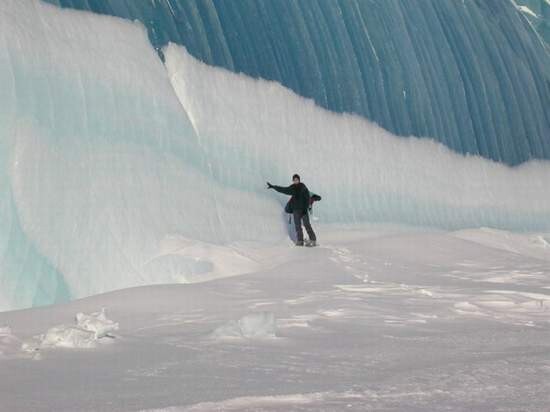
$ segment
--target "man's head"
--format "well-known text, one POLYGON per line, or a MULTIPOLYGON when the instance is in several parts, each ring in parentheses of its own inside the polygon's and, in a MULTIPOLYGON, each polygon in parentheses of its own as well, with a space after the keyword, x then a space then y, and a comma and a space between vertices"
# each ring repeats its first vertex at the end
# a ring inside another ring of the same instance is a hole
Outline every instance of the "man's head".
POLYGON ((294 174, 292 178, 293 182, 293 184, 297 184, 300 183, 300 176, 298 174, 294 174))

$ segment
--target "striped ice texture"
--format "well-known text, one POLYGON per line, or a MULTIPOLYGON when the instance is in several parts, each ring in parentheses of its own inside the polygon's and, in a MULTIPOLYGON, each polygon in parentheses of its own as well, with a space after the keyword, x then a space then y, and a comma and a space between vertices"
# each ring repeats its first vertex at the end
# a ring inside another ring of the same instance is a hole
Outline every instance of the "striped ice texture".
POLYGON ((249 75, 276 81, 332 111, 360 114, 396 135, 430 137, 463 154, 475 154, 512 165, 534 158, 550 159, 550 53, 533 27, 540 27, 516 6, 523 4, 532 8, 547 25, 550 12, 549 0, 241 0, 234 1, 217 0, 47 0, 62 5, 138 20, 147 26, 151 42, 158 49, 170 42, 185 46, 191 54, 206 63, 249 75))
POLYGON ((279 214, 278 203, 222 186, 211 178, 198 138, 172 89, 165 68, 150 44, 144 26, 118 19, 74 11, 64 11, 53 6, 30 0, 2 0, 0 11, 0 82, 1 86, 0 142, 0 309, 16 308, 49 303, 135 285, 184 281, 184 275, 201 267, 193 259, 174 256, 162 248, 163 238, 172 234, 195 240, 220 242, 283 237, 283 228, 268 218, 279 214), (242 221, 243 213, 249 214, 246 225, 242 221))
POLYGON ((245 190, 259 185, 261 177, 276 176, 276 181, 289 181, 290 171, 299 170, 302 177, 314 191, 326 195, 317 211, 324 222, 393 222, 451 229, 486 226, 517 230, 542 230, 550 227, 550 195, 547 190, 550 174, 550 161, 533 160, 516 167, 512 167, 476 156, 466 156, 455 153, 443 145, 428 139, 398 137, 357 115, 337 114, 321 108, 277 83, 237 74, 199 62, 181 47, 173 44, 164 49, 166 64, 175 91, 200 138, 214 178, 218 181, 245 190))
MULTIPOLYGON (((533 160, 514 168, 476 156, 463 156, 432 140, 398 137, 360 116, 332 112, 278 84, 206 65, 175 44, 164 49, 165 65, 159 58, 141 24, 85 12, 65 10, 34 0, 1 0, 0 17, 0 310, 41 305, 137 285, 186 281, 188 275, 208 275, 210 262, 177 253, 169 247, 171 236, 197 243, 222 245, 237 241, 274 242, 286 236, 279 208, 284 199, 266 191, 262 183, 268 179, 283 184, 293 172, 300 171, 311 188, 325 197, 316 211, 322 222, 349 223, 369 221, 384 221, 453 228, 485 226, 519 230, 548 230, 550 224, 549 161, 533 160)), ((533 79, 545 74, 523 65, 533 79)), ((535 100, 528 108, 536 114, 538 105, 535 100)))

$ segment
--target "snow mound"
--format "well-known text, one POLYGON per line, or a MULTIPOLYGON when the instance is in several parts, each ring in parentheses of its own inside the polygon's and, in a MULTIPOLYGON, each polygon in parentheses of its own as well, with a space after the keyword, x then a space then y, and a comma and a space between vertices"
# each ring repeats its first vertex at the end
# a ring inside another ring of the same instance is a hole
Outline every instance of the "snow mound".
POLYGON ((517 233, 491 228, 482 227, 478 229, 468 229, 452 232, 456 237, 478 243, 482 245, 506 251, 547 261, 550 261, 550 233, 537 233, 533 232, 517 233))
POLYGON ((276 330, 277 328, 275 315, 271 312, 260 312, 249 314, 236 321, 232 320, 217 328, 212 334, 213 337, 218 338, 272 338, 276 336, 276 330))

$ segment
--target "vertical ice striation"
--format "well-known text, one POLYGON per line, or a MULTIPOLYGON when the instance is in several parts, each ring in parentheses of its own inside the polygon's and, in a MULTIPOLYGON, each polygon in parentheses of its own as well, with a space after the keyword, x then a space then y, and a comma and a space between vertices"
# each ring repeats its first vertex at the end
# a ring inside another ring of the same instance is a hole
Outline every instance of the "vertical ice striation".
POLYGON ((282 237, 282 228, 271 228, 264 216, 278 213, 276 203, 221 186, 211 179, 200 141, 173 91, 164 67, 148 40, 142 24, 76 11, 67 11, 33 0, 3 0, 0 10, 0 76, 2 109, 0 115, 0 296, 1 309, 44 304, 139 284, 185 281, 185 275, 197 267, 192 259, 178 256, 164 258, 161 246, 164 238, 172 234, 191 239, 219 243, 230 240, 282 237), (246 202, 252 215, 247 221, 235 206, 240 201, 246 202), (228 231, 225 222, 232 222, 235 226, 228 231))
POLYGON ((279 181, 289 179, 289 173, 298 170, 312 188, 325 196, 318 211, 324 222, 389 221, 454 229, 466 227, 490 226, 518 230, 544 230, 550 228, 550 197, 546 192, 550 170, 550 161, 530 161, 515 168, 477 156, 465 156, 454 153, 439 143, 427 139, 399 138, 360 116, 334 113, 323 109, 276 83, 250 77, 206 65, 196 60, 183 48, 172 44, 164 49, 167 66, 175 91, 192 121, 212 166, 213 177, 225 184, 245 188, 257 185, 258 176, 276 176, 279 181))
MULTIPOLYGON (((150 40, 158 48, 171 41, 185 46, 192 55, 207 63, 268 80, 275 80, 331 111, 357 113, 377 123, 394 134, 432 137, 460 153, 479 154, 487 158, 513 165, 534 158, 550 159, 550 53, 514 2, 506 0, 251 0, 234 1, 212 0, 138 0, 123 2, 116 0, 48 0, 54 3, 142 21, 148 28, 150 40)), ((548 25, 548 0, 523 0, 542 13, 543 29, 548 25)))

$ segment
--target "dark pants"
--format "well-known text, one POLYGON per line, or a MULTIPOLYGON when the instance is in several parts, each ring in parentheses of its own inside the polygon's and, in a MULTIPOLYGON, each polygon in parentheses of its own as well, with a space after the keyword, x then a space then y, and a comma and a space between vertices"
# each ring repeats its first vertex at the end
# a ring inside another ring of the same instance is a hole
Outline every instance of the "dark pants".
POLYGON ((316 241, 316 236, 312 228, 307 211, 306 212, 299 210, 293 211, 293 216, 297 237, 297 242, 303 242, 304 239, 303 234, 302 226, 302 222, 305 227, 308 234, 310 240, 316 241))

